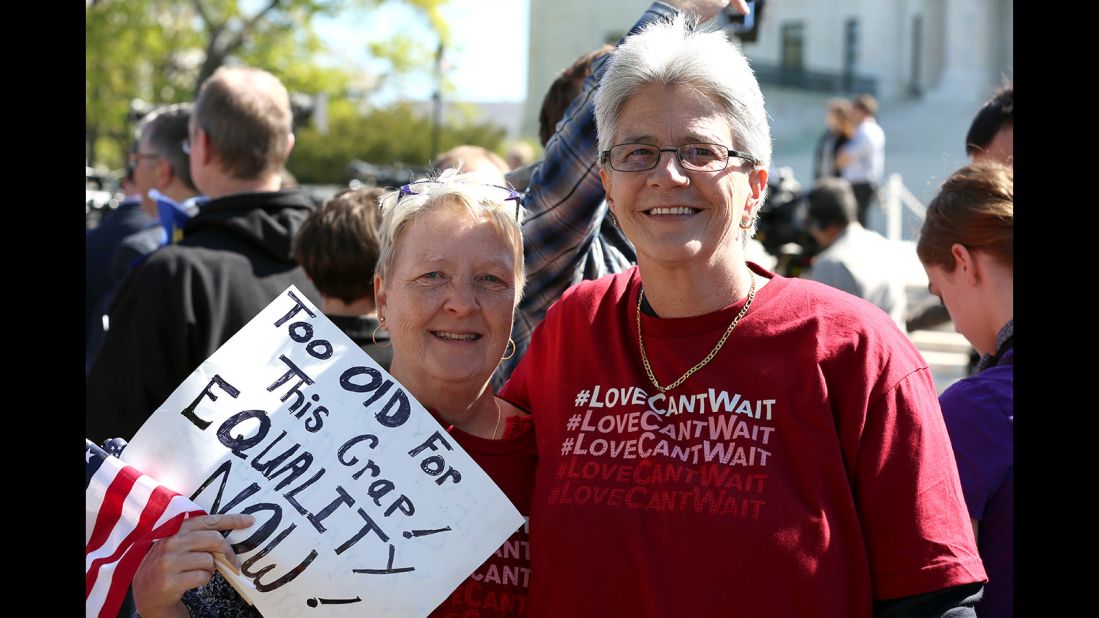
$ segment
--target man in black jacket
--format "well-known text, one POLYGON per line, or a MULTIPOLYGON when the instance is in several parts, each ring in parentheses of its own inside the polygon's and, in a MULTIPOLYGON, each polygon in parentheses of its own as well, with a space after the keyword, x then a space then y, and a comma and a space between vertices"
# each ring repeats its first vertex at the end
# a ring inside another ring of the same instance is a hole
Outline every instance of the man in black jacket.
POLYGON ((108 296, 112 290, 111 267, 112 255, 123 240, 155 222, 141 207, 141 200, 137 192, 134 176, 136 165, 140 165, 141 152, 135 146, 128 155, 126 173, 122 183, 127 195, 116 209, 107 213, 95 228, 86 231, 85 244, 85 370, 89 367, 103 335, 102 319, 108 296))
POLYGON ((287 90, 272 74, 254 68, 220 68, 201 86, 190 122, 189 139, 183 146, 190 154, 190 171, 197 188, 210 199, 184 227, 182 240, 153 254, 124 280, 110 313, 110 328, 86 380, 86 435, 96 442, 115 437, 129 438, 188 375, 290 284, 297 286, 315 305, 322 299, 293 257, 291 240, 313 208, 311 200, 299 190, 280 191, 280 172, 293 145, 292 118, 287 90))

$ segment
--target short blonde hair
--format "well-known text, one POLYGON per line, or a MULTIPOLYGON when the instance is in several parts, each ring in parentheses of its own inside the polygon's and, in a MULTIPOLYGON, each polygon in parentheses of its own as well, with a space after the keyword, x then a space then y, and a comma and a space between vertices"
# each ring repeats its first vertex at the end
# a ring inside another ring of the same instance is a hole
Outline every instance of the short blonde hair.
POLYGON ((523 210, 518 204, 512 205, 505 188, 482 184, 474 175, 461 173, 459 168, 443 170, 437 177, 418 180, 405 186, 410 188, 387 192, 379 200, 383 219, 379 230, 380 252, 375 273, 384 279, 394 266, 397 241, 404 229, 421 214, 443 207, 464 207, 473 217, 488 219, 507 243, 512 247, 515 257, 515 269, 516 305, 521 297, 525 282, 524 253, 520 222, 523 210))

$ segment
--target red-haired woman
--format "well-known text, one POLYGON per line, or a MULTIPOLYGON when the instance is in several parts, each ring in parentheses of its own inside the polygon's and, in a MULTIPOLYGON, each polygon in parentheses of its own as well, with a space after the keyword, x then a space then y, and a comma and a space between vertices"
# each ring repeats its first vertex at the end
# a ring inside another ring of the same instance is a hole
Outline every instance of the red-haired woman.
POLYGON ((930 291, 942 299, 956 327, 982 355, 976 374, 951 386, 939 398, 953 446, 965 497, 989 580, 977 612, 980 616, 1012 616, 1013 440, 1013 169, 997 163, 981 163, 962 168, 945 181, 939 194, 931 202, 916 251, 928 274, 930 291))

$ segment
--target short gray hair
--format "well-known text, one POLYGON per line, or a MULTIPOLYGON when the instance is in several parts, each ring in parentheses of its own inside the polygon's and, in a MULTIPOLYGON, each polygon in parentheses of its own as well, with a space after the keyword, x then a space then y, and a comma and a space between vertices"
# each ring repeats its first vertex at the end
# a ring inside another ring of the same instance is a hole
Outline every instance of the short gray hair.
POLYGON ((516 305, 521 297, 525 282, 524 255, 522 236, 520 224, 521 212, 517 215, 516 206, 498 196, 504 196, 503 190, 484 184, 473 174, 461 173, 460 168, 450 168, 441 172, 437 177, 421 179, 410 185, 414 193, 403 193, 399 190, 391 191, 378 198, 382 214, 382 221, 379 233, 380 251, 375 273, 384 279, 394 266, 397 241, 407 226, 423 213, 443 207, 463 207, 474 217, 488 219, 512 248, 515 256, 515 269, 516 305))
MULTIPOLYGON (((641 87, 651 84, 690 86, 713 101, 729 124, 733 138, 733 148, 746 151, 758 159, 764 170, 770 166, 772 152, 771 133, 762 93, 754 73, 739 48, 729 41, 724 31, 700 28, 696 20, 680 13, 672 19, 648 24, 639 32, 626 38, 611 55, 595 96, 595 115, 600 153, 613 146, 622 110, 627 102, 641 87)), ((760 208, 756 208, 752 231, 745 236, 751 237, 760 208)))
POLYGON ((188 103, 164 106, 155 110, 144 118, 139 126, 139 132, 157 152, 160 156, 168 161, 175 176, 189 189, 197 191, 190 173, 189 157, 182 149, 182 143, 189 137, 189 122, 193 106, 188 103))

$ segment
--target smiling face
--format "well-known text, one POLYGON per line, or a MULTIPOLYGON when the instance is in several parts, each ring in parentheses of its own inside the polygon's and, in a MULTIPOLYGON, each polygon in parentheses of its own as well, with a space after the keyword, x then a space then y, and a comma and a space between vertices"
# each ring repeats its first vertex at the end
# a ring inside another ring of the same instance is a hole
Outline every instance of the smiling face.
POLYGON ((391 371, 418 399, 438 382, 486 384, 500 361, 511 333, 513 312, 517 300, 515 251, 489 219, 476 218, 460 205, 450 204, 421 213, 395 239, 396 255, 385 279, 376 276, 375 285, 379 316, 384 318, 394 347, 391 371))
MULTIPOLYGON (((647 261, 669 266, 693 262, 709 263, 742 258, 742 245, 738 239, 738 226, 752 214, 766 182, 766 171, 754 169, 741 159, 731 158, 726 168, 717 172, 688 171, 683 169, 674 152, 665 152, 654 169, 640 172, 619 172, 605 165, 600 171, 608 203, 626 234, 636 247, 640 262, 647 261)), ((642 143, 664 148, 673 148, 690 143, 709 143, 735 147, 728 122, 721 115, 718 106, 689 87, 649 84, 638 89, 623 106, 613 143, 642 143)))

